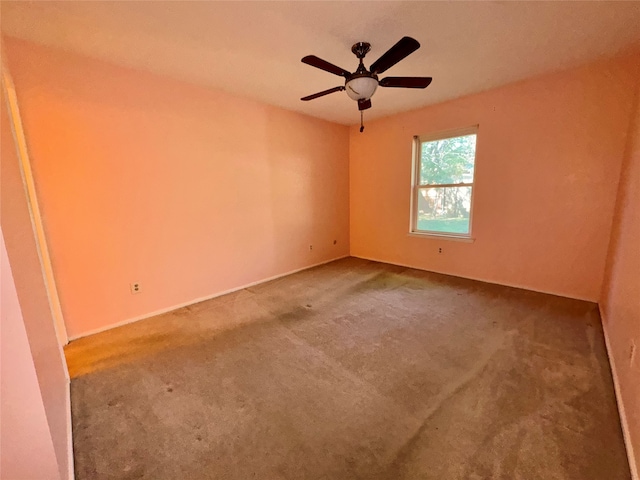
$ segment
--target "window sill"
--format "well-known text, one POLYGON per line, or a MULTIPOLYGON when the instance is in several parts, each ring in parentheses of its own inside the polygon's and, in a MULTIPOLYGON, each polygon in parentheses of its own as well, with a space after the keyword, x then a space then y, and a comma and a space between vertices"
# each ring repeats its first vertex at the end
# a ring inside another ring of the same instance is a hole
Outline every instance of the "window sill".
POLYGON ((441 240, 449 240, 462 242, 467 243, 473 243, 475 240, 475 238, 468 236, 462 236, 445 234, 441 234, 421 232, 409 232, 407 236, 426 238, 441 240))

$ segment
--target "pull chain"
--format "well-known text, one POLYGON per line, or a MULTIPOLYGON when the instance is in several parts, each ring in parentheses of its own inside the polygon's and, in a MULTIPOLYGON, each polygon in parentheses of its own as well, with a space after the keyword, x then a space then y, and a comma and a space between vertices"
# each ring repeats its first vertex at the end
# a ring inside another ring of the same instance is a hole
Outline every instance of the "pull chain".
POLYGON ((364 130, 363 119, 363 112, 361 109, 360 113, 361 115, 361 123, 360 130, 359 130, 361 134, 364 130))

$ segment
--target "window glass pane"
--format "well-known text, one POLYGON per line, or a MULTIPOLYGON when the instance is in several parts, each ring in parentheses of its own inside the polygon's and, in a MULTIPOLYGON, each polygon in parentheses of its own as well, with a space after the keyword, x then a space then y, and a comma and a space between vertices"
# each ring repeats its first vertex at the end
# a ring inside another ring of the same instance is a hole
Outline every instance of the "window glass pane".
POLYGON ((473 175, 476 141, 476 134, 421 143, 420 184, 438 184, 473 183, 473 175))
POLYGON ((435 187, 433 188, 419 188, 418 193, 417 230, 446 233, 469 234, 469 222, 472 187, 435 187))

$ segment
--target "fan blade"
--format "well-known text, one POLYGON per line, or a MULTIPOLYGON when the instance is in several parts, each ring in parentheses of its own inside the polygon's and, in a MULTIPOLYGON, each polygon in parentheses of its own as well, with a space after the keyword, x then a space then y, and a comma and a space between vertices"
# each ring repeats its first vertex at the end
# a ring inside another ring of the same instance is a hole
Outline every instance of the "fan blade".
POLYGON ((399 41, 370 66, 371 73, 376 74, 382 73, 412 53, 420 47, 420 44, 414 39, 410 37, 404 37, 399 41))
POLYGON ((370 99, 365 99, 367 100, 360 99, 362 100, 358 100, 358 108, 360 111, 365 110, 371 108, 372 104, 370 99))
POLYGON ((304 97, 301 98, 302 101, 308 101, 325 95, 339 91, 345 90, 345 86, 339 86, 323 91, 304 97))
POLYGON ((432 77, 386 77, 379 81, 379 85, 382 87, 389 87, 412 88, 425 88, 430 85, 432 81, 432 77))
POLYGON ((308 55, 300 60, 304 63, 310 65, 336 75, 341 76, 348 77, 351 73, 339 67, 328 62, 313 55, 308 55))

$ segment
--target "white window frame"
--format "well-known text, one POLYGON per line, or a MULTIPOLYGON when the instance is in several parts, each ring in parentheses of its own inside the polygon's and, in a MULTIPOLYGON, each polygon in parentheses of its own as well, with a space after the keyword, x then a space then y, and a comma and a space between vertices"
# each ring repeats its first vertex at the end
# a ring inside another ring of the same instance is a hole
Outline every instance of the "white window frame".
POLYGON ((475 125, 473 126, 423 135, 413 136, 411 190, 410 227, 409 234, 413 236, 428 237, 473 242, 472 230, 473 226, 473 214, 476 167, 477 167, 477 142, 474 160, 474 173, 471 183, 441 184, 420 184, 421 160, 421 143, 471 135, 476 135, 476 143, 478 134, 479 126, 475 125), (418 196, 421 189, 431 188, 454 187, 462 187, 465 186, 471 187, 471 194, 469 216, 469 232, 464 234, 422 230, 417 229, 418 201, 418 196))

